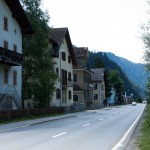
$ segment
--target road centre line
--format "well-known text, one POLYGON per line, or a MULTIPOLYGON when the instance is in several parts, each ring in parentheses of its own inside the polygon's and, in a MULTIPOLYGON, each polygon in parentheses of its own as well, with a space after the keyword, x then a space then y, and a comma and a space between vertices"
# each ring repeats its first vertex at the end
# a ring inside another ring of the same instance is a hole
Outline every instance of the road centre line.
POLYGON ((101 121, 105 119, 103 118, 98 119, 101 121))
POLYGON ((108 118, 112 117, 112 115, 109 115, 108 118))
POLYGON ((85 127, 90 125, 90 123, 86 123, 88 124, 82 125, 85 127))
POLYGON ((67 132, 64 132, 53 136, 51 137, 56 138, 65 134, 67 134, 67 132))

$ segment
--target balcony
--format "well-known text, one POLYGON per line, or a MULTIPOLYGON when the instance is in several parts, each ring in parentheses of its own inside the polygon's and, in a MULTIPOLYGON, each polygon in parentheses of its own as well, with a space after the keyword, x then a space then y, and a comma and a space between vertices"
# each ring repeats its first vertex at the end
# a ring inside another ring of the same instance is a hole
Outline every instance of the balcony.
POLYGON ((69 87, 73 87, 73 80, 69 81, 70 80, 62 80, 62 84, 63 88, 69 87))
POLYGON ((3 64, 11 66, 21 66, 23 62, 23 55, 19 53, 15 52, 11 50, 5 49, 2 47, 0 47, 0 64, 3 64))
POLYGON ((73 87, 73 80, 69 81, 69 79, 67 85, 69 87, 73 87))

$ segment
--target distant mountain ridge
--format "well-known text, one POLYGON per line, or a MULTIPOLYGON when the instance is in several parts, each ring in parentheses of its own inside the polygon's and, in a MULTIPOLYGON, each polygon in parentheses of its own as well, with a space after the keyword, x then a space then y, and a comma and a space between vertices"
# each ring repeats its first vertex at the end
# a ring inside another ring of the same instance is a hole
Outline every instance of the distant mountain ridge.
POLYGON ((106 53, 109 59, 110 59, 116 62, 122 69, 127 76, 129 80, 133 83, 137 85, 143 89, 145 89, 146 82, 147 78, 147 73, 146 73, 144 64, 140 63, 134 63, 126 59, 115 55, 115 54, 109 52, 107 53, 106 53))

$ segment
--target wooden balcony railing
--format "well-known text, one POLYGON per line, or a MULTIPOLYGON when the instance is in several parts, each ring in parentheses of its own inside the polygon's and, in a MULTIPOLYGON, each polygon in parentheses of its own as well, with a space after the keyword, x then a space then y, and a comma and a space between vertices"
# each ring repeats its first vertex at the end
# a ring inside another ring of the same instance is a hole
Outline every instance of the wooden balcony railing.
POLYGON ((2 47, 0 47, 0 63, 3 64, 4 64, 12 66, 21 66, 23 62, 23 54, 18 53, 11 50, 5 49, 2 47))

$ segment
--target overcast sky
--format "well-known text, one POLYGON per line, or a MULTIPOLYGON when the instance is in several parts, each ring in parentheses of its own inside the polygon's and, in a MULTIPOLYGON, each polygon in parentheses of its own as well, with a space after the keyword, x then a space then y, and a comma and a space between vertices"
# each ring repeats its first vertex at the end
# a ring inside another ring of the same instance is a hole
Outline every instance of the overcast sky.
POLYGON ((141 34, 141 30, 140 26, 146 22, 148 16, 147 11, 148 6, 145 0, 43 0, 43 4, 44 8, 48 10, 50 17, 50 26, 57 27, 68 27, 72 43, 78 47, 88 47, 90 51, 98 51, 111 52, 118 56, 123 57, 134 62, 142 62, 142 59, 144 48, 142 41, 140 38, 141 34))

